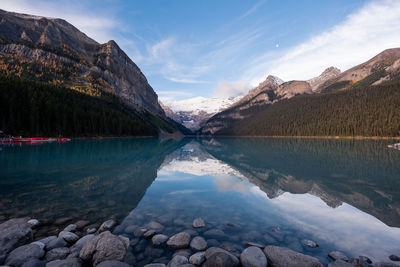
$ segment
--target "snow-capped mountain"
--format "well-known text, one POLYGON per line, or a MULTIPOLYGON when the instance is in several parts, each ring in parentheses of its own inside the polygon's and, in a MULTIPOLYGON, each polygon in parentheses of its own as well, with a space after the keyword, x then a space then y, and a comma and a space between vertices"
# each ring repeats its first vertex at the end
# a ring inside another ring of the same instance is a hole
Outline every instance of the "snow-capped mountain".
POLYGON ((192 130, 198 130, 204 122, 215 114, 229 107, 238 101, 243 97, 241 94, 240 96, 228 98, 220 98, 212 97, 208 98, 204 97, 196 97, 187 99, 167 101, 163 103, 164 109, 166 114, 172 119, 182 124, 186 127, 192 130))

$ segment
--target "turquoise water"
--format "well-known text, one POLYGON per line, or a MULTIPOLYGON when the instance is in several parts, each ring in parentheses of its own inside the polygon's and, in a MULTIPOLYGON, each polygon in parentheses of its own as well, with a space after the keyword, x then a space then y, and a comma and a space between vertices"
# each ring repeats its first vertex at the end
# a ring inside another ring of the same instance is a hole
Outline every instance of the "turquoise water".
MULTIPOLYGON (((79 140, 63 144, 56 143, 42 145, 0 146, 0 220, 23 216, 31 216, 44 222, 46 226, 37 232, 37 236, 56 232, 66 224, 83 219, 96 224, 113 217, 120 223, 115 232, 135 239, 133 235, 125 232, 126 227, 133 225, 139 227, 155 220, 164 226, 163 233, 170 235, 191 228, 192 219, 202 216, 208 227, 191 234, 203 235, 213 245, 228 244, 240 251, 244 247, 243 242, 248 241, 285 246, 297 251, 318 257, 324 264, 329 261, 327 254, 333 250, 343 251, 349 256, 368 255, 371 259, 388 261, 389 254, 400 254, 400 151, 387 148, 391 141, 348 140, 287 139, 184 139, 180 140, 132 139, 79 140), (320 244, 318 248, 307 248, 300 243, 304 239, 310 239, 320 244), (217 233, 209 233, 210 229, 218 229, 217 233)), ((149 241, 142 239, 132 252, 143 264, 155 259, 170 257, 173 252, 167 249, 151 250, 149 241)))

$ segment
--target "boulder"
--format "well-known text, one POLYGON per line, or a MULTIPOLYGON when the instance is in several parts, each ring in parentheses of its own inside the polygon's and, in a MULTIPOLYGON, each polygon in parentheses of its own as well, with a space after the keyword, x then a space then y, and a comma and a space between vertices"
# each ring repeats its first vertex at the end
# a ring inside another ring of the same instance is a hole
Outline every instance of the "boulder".
POLYGON ((39 242, 43 243, 45 245, 45 249, 47 249, 47 246, 50 241, 57 239, 57 236, 48 236, 48 237, 41 239, 37 242, 39 242))
POLYGON ((23 265, 26 262, 33 259, 39 259, 44 256, 45 252, 44 252, 43 248, 36 244, 29 244, 17 248, 12 251, 7 257, 6 262, 5 260, 5 265, 9 265, 15 267, 19 267, 23 265))
POLYGON ((80 220, 75 223, 77 229, 80 230, 87 226, 87 224, 88 226, 90 222, 85 220, 80 220))
POLYGON ((75 234, 71 232, 65 231, 61 231, 58 236, 59 238, 63 238, 66 242, 71 243, 75 243, 79 238, 80 237, 75 234))
POLYGON ((103 261, 110 260, 115 260, 122 261, 124 258, 126 253, 129 246, 129 239, 125 237, 113 235, 109 231, 105 231, 98 235, 93 237, 86 242, 79 253, 79 257, 84 261, 96 265, 103 261))
POLYGON ((229 252, 222 249, 220 248, 212 247, 208 249, 207 249, 205 253, 205 256, 206 260, 203 265, 205 267, 235 267, 240 265, 239 259, 229 252))
POLYGON ((202 228, 206 227, 204 220, 201 218, 196 218, 193 222, 192 226, 194 227, 192 228, 202 228))
POLYGON ((130 267, 130 265, 126 263, 120 261, 112 260, 107 260, 109 261, 104 261, 97 265, 96 267, 130 267))
POLYGON ((89 235, 84 236, 77 241, 71 248, 70 246, 70 255, 67 257, 79 257, 79 254, 81 250, 85 243, 93 237, 95 236, 93 234, 89 234, 89 235))
POLYGON ((333 251, 329 253, 328 256, 334 260, 340 260, 347 261, 349 260, 347 256, 343 253, 339 251, 333 251))
POLYGON ((339 260, 335 260, 335 261, 328 264, 328 267, 353 267, 355 266, 345 261, 338 259, 339 260))
POLYGON ((57 260, 49 262, 46 265, 46 267, 81 267, 82 265, 82 261, 78 258, 66 258, 68 259, 61 260, 57 260))
POLYGON ((99 228, 99 233, 101 233, 105 231, 110 231, 115 227, 117 223, 113 220, 112 219, 105 221, 99 228))
POLYGON ((249 247, 244 250, 243 251, 240 256, 241 263, 243 267, 266 267, 267 265, 267 259, 263 251, 258 247, 252 246, 253 247, 249 247))
POLYGON ((59 237, 54 239, 53 239, 48 242, 45 247, 46 247, 46 250, 49 250, 60 247, 64 247, 68 244, 67 243, 64 239, 65 238, 59 237))
POLYGON ((190 256, 189 261, 192 264, 199 266, 205 261, 205 252, 198 252, 190 256))
POLYGON ((65 227, 63 231, 69 232, 73 232, 77 230, 77 225, 75 224, 70 224, 66 227, 65 227))
POLYGON ((65 247, 61 247, 59 248, 55 248, 51 250, 46 253, 46 257, 45 258, 47 262, 53 261, 56 260, 60 260, 66 258, 67 256, 70 252, 69 248, 65 247))
POLYGON ((168 263, 167 267, 181 267, 183 265, 188 263, 188 259, 185 257, 180 255, 176 255, 178 256, 173 257, 171 261, 168 263))
POLYGON ((168 240, 168 236, 161 234, 157 234, 152 237, 152 244, 155 246, 159 246, 164 243, 168 240))
POLYGON ((197 236, 195 237, 194 237, 190 243, 190 248, 194 250, 195 251, 202 251, 206 249, 207 249, 208 246, 206 241, 203 237, 197 236))
POLYGON ((190 242, 190 236, 188 233, 184 232, 179 232, 181 233, 176 234, 169 238, 169 239, 167 242, 167 246, 174 249, 180 249, 188 247, 190 242))
POLYGON ((296 252, 292 250, 283 247, 273 246, 268 246, 264 248, 264 252, 267 256, 268 262, 272 267, 322 267, 322 264, 316 258, 296 252))
POLYGON ((27 222, 27 219, 23 218, 16 219, 12 219, 0 224, 0 264, 3 263, 8 253, 9 253, 16 248, 25 244, 32 240, 33 236, 32 231, 30 226, 27 222))
POLYGON ((31 259, 24 263, 21 267, 44 267, 46 266, 46 262, 40 260, 35 258, 36 259, 31 259))

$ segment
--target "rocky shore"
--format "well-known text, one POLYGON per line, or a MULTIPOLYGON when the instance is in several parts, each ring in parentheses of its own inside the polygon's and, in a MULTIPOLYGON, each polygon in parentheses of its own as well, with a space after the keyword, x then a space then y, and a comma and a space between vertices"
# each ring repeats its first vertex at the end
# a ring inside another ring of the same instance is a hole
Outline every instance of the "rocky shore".
MULTIPOLYGON (((68 225, 56 235, 35 240, 35 232, 42 226, 38 220, 25 218, 9 219, 0 225, 0 265, 14 267, 78 267, 82 266, 115 267, 143 266, 150 267, 200 266, 211 267, 227 266, 262 267, 268 266, 275 267, 320 267, 324 266, 317 258, 297 252, 287 248, 269 244, 261 244, 253 242, 243 242, 244 247, 229 243, 220 243, 217 238, 222 235, 221 230, 217 229, 208 229, 205 221, 200 218, 194 220, 190 229, 185 229, 172 235, 166 235, 164 231, 165 227, 157 221, 151 221, 142 226, 134 225, 123 227, 111 219, 105 222, 98 227, 94 227, 86 221, 79 221, 68 225)), ((396 255, 390 255, 387 262, 372 262, 367 256, 360 256, 356 258, 348 258, 343 252, 333 251, 328 255, 332 260, 327 267, 394 267, 399 265, 393 262, 400 262, 400 257, 396 255)), ((303 240, 302 245, 310 249, 317 248, 318 244, 311 240, 303 240)), ((235 225, 227 223, 227 228, 235 225)))
POLYGON ((396 144, 388 145, 389 148, 393 148, 394 149, 400 150, 400 143, 394 143, 396 144))

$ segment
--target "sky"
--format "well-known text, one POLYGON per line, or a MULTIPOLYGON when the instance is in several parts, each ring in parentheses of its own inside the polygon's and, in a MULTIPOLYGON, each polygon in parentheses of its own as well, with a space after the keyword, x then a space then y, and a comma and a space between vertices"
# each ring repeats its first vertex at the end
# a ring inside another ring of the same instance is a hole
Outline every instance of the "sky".
POLYGON ((335 66, 343 71, 367 60, 387 48, 400 47, 400 0, 337 0, 333 1, 307 0, 301 1, 285 0, 145 0, 107 0, 103 1, 89 0, 1 0, 0 9, 43 16, 63 18, 100 43, 115 40, 120 46, 140 68, 157 94, 162 101, 179 100, 198 96, 225 98, 243 94, 260 83, 269 75, 274 75, 284 80, 305 80, 319 75, 326 67, 335 66))

